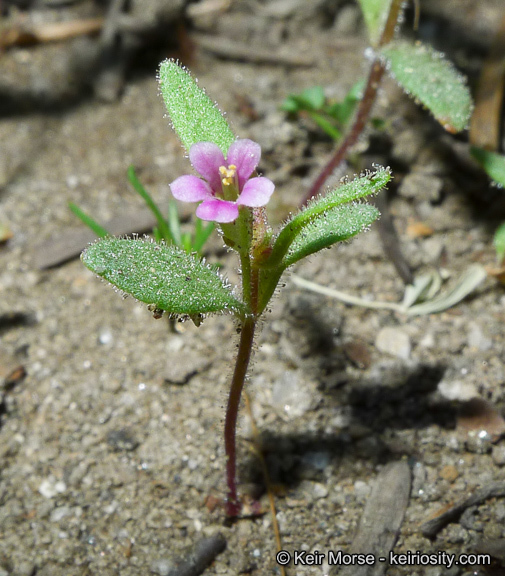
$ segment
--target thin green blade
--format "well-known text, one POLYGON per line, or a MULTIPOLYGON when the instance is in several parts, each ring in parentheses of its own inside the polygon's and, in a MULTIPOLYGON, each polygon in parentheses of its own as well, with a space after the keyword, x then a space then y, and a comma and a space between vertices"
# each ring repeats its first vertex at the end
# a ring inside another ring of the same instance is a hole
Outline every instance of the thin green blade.
POLYGON ((389 44, 381 50, 382 55, 387 59, 389 71, 405 91, 428 108, 445 129, 452 133, 460 132, 466 128, 472 112, 473 104, 470 93, 464 78, 442 54, 419 42, 413 44, 406 41, 399 41, 389 44))
POLYGON ((89 246, 81 255, 82 262, 91 270, 124 292, 147 304, 151 304, 174 315, 194 315, 210 313, 243 313, 244 305, 235 298, 228 284, 202 261, 174 245, 158 244, 149 240, 107 237, 89 246))
POLYGON ((223 115, 216 105, 198 85, 187 70, 173 60, 166 60, 161 63, 158 77, 161 91, 173 127, 187 151, 197 142, 213 142, 219 146, 225 155, 235 137, 223 115))
POLYGON ((96 234, 99 238, 108 236, 109 232, 99 224, 90 216, 80 209, 75 203, 69 202, 68 206, 71 211, 87 226, 96 234))

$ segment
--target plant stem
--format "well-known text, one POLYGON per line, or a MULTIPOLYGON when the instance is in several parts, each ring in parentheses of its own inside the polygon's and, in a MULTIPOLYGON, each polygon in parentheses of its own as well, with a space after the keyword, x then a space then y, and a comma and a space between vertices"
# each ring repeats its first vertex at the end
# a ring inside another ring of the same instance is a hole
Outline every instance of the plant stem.
MULTIPOLYGON (((302 205, 306 205, 309 200, 318 194, 322 186, 335 169, 344 159, 350 147, 354 145, 363 131, 368 121, 371 110, 376 98, 381 81, 385 71, 385 62, 381 59, 380 55, 376 55, 372 64, 365 89, 357 110, 353 124, 342 142, 328 162, 324 167, 314 182, 303 200, 302 205)), ((398 20, 401 8, 401 0, 393 0, 391 4, 390 10, 378 47, 384 46, 392 40, 398 20)))
POLYGON ((256 323, 256 318, 246 318, 243 322, 240 337, 239 347, 235 365, 227 407, 224 431, 225 441, 225 450, 227 458, 226 469, 227 477, 228 495, 226 507, 227 515, 232 517, 236 516, 240 513, 241 505, 238 500, 237 493, 236 470, 236 425, 241 396, 251 355, 256 323))

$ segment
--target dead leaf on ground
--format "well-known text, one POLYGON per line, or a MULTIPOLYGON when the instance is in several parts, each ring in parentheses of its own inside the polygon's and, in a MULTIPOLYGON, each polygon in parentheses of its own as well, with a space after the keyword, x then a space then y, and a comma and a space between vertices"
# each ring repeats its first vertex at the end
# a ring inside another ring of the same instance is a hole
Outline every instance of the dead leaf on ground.
POLYGON ((10 229, 6 224, 0 222, 0 244, 1 244, 7 241, 11 238, 13 237, 13 233, 10 229))
POLYGON ((97 33, 103 28, 104 18, 91 18, 87 19, 57 22, 51 22, 34 25, 24 24, 17 23, 6 29, 0 35, 0 49, 4 49, 16 46, 26 46, 50 42, 63 41, 78 36, 97 33))
POLYGON ((460 413, 458 417, 457 424, 459 428, 468 431, 484 431, 491 436, 492 439, 495 443, 499 438, 505 434, 505 421, 500 413, 493 404, 482 398, 473 398, 462 405, 460 413))
POLYGON ((434 229, 422 222, 411 221, 408 225, 406 229, 406 233, 408 237, 414 239, 419 238, 432 236, 434 232, 434 229))

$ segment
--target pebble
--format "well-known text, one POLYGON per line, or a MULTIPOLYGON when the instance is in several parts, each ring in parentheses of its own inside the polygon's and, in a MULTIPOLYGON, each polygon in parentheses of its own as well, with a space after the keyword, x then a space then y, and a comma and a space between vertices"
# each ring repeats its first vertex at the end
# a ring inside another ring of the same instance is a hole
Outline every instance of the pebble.
POLYGON ((151 563, 150 568, 151 572, 159 575, 160 576, 168 576, 172 572, 174 568, 174 562, 170 559, 162 559, 164 558, 155 560, 151 563))
POLYGON ((416 462, 413 467, 413 475, 411 493, 413 498, 420 497, 424 495, 424 488, 426 483, 427 477, 427 472, 426 468, 424 464, 420 462, 416 462))
POLYGON ((442 396, 448 400, 466 401, 478 396, 478 392, 474 384, 470 382, 466 382, 459 380, 448 381, 443 379, 438 385, 438 390, 442 396))
POLYGON ((459 475, 458 471, 454 465, 446 465, 440 470, 439 475, 442 478, 448 481, 449 482, 453 482, 457 479, 459 475))
POLYGON ((320 499, 328 497, 328 489, 324 484, 316 482, 306 481, 302 481, 300 484, 301 491, 307 495, 307 497, 314 499, 320 499))
POLYGON ((58 522, 62 519, 70 514, 71 512, 70 508, 67 506, 62 506, 53 510, 50 515, 50 521, 53 522, 58 522))
POLYGON ((365 482, 360 480, 356 480, 354 484, 354 488, 356 499, 360 502, 365 502, 370 493, 371 489, 369 485, 365 482))
POLYGON ((108 345, 112 343, 113 341, 113 337, 112 332, 108 329, 103 329, 99 334, 98 338, 98 342, 102 345, 108 345))
POLYGON ((271 405, 288 418, 294 418, 304 415, 313 405, 314 399, 309 387, 303 379, 303 372, 300 370, 287 370, 275 382, 272 390, 271 405))
POLYGON ((499 466, 505 466, 505 445, 496 445, 498 446, 493 446, 491 455, 494 463, 499 466))
POLYGON ((469 330, 467 338, 467 342, 469 347, 479 349, 477 350, 485 351, 489 350, 492 346, 493 343, 491 339, 486 337, 483 333, 482 330, 478 324, 472 321, 469 326, 469 330))
POLYGON ((62 481, 55 481, 54 477, 43 480, 39 487, 39 493, 46 498, 52 498, 58 494, 65 492, 67 488, 66 484, 62 481))
POLYGON ((469 452, 480 454, 485 454, 492 451, 492 447, 491 440, 491 436, 484 431, 476 432, 471 431, 468 435, 466 442, 466 447, 469 452))
POLYGON ((381 352, 389 354, 398 358, 406 360, 410 357, 411 349, 410 337, 401 329, 393 327, 385 327, 380 330, 376 338, 375 343, 376 348, 381 352))

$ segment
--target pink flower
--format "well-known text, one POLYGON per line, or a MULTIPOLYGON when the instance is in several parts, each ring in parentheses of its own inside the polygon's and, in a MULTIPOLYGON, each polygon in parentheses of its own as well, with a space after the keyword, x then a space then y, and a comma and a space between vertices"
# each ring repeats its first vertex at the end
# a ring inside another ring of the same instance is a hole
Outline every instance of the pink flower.
POLYGON ((192 175, 181 176, 170 184, 171 192, 176 199, 185 202, 201 202, 196 211, 196 215, 203 220, 225 223, 233 222, 239 216, 239 206, 260 207, 267 204, 274 190, 274 184, 265 177, 250 178, 260 161, 261 149, 258 144, 248 139, 238 139, 229 147, 226 160, 218 145, 210 142, 200 142, 191 146, 189 153, 190 160, 193 166, 203 179, 192 175))

